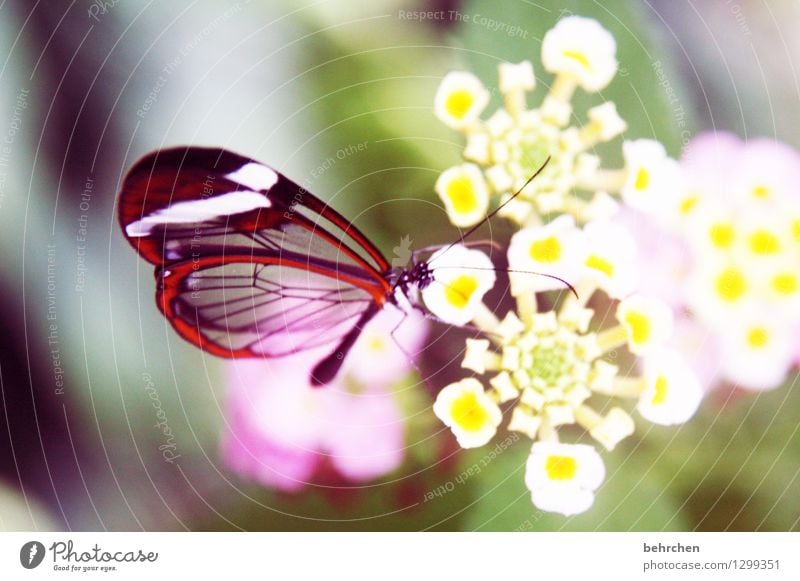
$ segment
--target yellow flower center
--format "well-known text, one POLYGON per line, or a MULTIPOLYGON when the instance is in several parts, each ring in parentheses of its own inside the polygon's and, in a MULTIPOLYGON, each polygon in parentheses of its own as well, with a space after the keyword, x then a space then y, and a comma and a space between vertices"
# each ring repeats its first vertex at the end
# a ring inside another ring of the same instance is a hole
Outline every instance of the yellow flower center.
POLYGON ((734 302, 741 298, 747 290, 747 283, 745 278, 739 270, 733 267, 731 267, 722 271, 716 279, 716 289, 719 296, 724 300, 730 302, 734 302))
POLYGON ((690 195, 683 199, 680 204, 679 208, 679 212, 683 215, 688 215, 695 207, 699 201, 699 196, 695 195, 690 195))
POLYGON ((552 455, 547 458, 545 465, 545 470, 550 480, 568 481, 573 479, 577 471, 577 463, 575 458, 568 456, 552 455))
POLYGON ((529 251, 531 258, 538 262, 549 263, 557 262, 561 256, 562 250, 560 242, 555 236, 533 242, 530 247, 529 251))
POLYGON ((785 273, 781 273, 774 276, 772 281, 773 289, 779 294, 786 295, 795 294, 798 290, 798 278, 796 274, 789 272, 785 273))
POLYGON ((800 218, 793 220, 791 227, 792 234, 796 241, 800 242, 800 218))
POLYGON ((635 311, 631 311, 625 314, 625 321, 628 326, 632 342, 640 345, 646 343, 650 337, 651 333, 651 324, 649 318, 643 314, 635 311))
POLYGON ((453 206, 454 210, 458 213, 468 213, 475 210, 477 206, 477 199, 472 180, 467 176, 460 176, 451 180, 447 185, 446 190, 446 194, 453 206))
POLYGON ((778 237, 773 233, 766 230, 758 230, 751 235, 749 239, 750 247, 753 253, 763 255, 776 254, 780 249, 780 243, 778 237))
POLYGON ((759 349, 765 347, 769 339, 768 331, 762 327, 756 327, 751 329, 750 329, 747 335, 747 342, 750 347, 754 349, 759 349))
POLYGON ((445 103, 445 108, 450 115, 457 119, 461 119, 468 113, 474 102, 474 97, 472 93, 466 89, 461 89, 451 92, 447 97, 445 103))
POLYGON ((462 275, 448 283, 445 289, 445 297, 449 304, 457 308, 464 308, 469 301, 472 295, 478 289, 478 281, 474 276, 466 275, 462 275))
POLYGON ((640 168, 637 175, 634 185, 634 189, 641 191, 647 188, 650 182, 650 175, 648 171, 644 168, 640 168))
POLYGON ((562 54, 566 57, 576 61, 584 67, 585 69, 590 70, 591 68, 591 64, 589 60, 583 53, 576 51, 569 50, 565 50, 562 54))
POLYGON ((709 236, 712 244, 718 248, 722 249, 730 247, 734 240, 735 236, 735 231, 733 226, 728 223, 717 223, 712 225, 709 231, 709 236))
POLYGON ((481 405, 475 393, 471 392, 465 392, 454 401, 451 408, 451 415, 455 423, 461 428, 466 431, 473 432, 481 430, 486 424, 489 419, 489 415, 485 408, 481 405))
POLYGON ((590 255, 587 259, 585 263, 587 267, 597 270, 603 273, 608 277, 612 277, 614 272, 614 265, 610 262, 596 255, 590 255))
POLYGON ((760 199, 764 199, 768 197, 770 193, 770 189, 764 185, 757 185, 752 188, 752 195, 756 198, 760 199))
POLYGON ((665 402, 667 396, 668 386, 668 382, 665 376, 662 375, 657 378, 655 382, 654 389, 654 394, 651 403, 654 405, 659 405, 665 402))

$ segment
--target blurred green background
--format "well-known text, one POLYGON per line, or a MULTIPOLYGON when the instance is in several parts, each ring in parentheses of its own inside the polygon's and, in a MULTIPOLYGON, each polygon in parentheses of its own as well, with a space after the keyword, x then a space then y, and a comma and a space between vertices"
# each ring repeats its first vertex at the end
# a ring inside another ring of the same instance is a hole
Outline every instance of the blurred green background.
MULTIPOLYGON (((606 91, 576 99, 576 114, 603 100, 613 100, 630 126, 624 138, 657 137, 675 157, 689 138, 704 129, 728 129, 744 137, 767 136, 800 146, 800 94, 795 67, 800 51, 798 5, 790 2, 553 2, 450 0, 429 3, 390 1, 177 2, 29 3, 11 0, 0 5, 2 163, 0 167, 0 255, 3 333, 0 342, 2 391, 0 528, 106 530, 800 530, 800 393, 795 384, 764 394, 714 393, 689 424, 672 429, 637 425, 637 434, 604 458, 609 473, 592 510, 573 519, 536 512, 522 478, 529 444, 521 440, 451 492, 425 502, 426 493, 452 481, 486 456, 487 450, 458 452, 430 415, 431 396, 420 389, 400 402, 414 419, 407 428, 407 460, 401 469, 378 482, 350 488, 315 486, 295 496, 266 490, 228 473, 217 458, 224 389, 221 363, 180 340, 154 307, 152 270, 126 245, 114 218, 114 196, 124 171, 142 154, 161 146, 189 143, 222 146, 270 163, 323 198, 362 228, 388 256, 402 236, 410 235, 416 247, 452 240, 456 233, 433 195, 433 185, 440 171, 460 160, 461 138, 434 119, 432 101, 439 79, 450 70, 471 69, 493 88, 498 62, 532 59, 540 82, 531 102, 543 96, 550 79, 538 62, 541 37, 561 16, 571 13, 594 17, 616 37, 621 71, 606 91), (180 467, 164 462, 146 377, 151 377, 183 456, 180 467), (525 33, 510 35, 453 15, 479 15, 519 27, 525 33), (442 10, 446 18, 418 20, 408 14, 442 10)), ((603 151, 608 164, 621 163, 618 140, 603 151)), ((496 223, 497 236, 507 236, 506 225, 496 223)))

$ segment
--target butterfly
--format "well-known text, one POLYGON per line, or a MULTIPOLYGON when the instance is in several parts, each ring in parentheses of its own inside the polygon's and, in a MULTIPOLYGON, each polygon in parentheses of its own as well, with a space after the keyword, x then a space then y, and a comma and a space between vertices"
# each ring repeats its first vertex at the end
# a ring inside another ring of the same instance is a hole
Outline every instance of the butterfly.
MULTIPOLYGON (((139 254, 155 266, 156 304, 181 337, 210 354, 227 358, 278 357, 327 346, 331 351, 311 370, 312 385, 327 385, 337 374, 345 357, 366 324, 389 303, 405 310, 416 307, 414 295, 433 281, 433 270, 428 262, 414 259, 409 267, 391 266, 372 242, 349 221, 298 184, 267 165, 224 149, 189 146, 156 150, 135 163, 125 177, 118 198, 119 222, 126 238, 139 254)), ((445 249, 464 241, 482 222, 460 237, 445 249)))

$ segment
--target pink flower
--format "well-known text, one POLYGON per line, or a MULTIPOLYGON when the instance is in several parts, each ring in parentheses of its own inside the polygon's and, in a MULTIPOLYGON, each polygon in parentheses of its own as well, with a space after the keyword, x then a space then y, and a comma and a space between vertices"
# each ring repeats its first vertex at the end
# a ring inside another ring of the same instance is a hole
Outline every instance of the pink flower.
POLYGON ((661 299, 677 311, 683 307, 686 301, 683 286, 692 265, 692 258, 686 243, 680 236, 658 224, 647 214, 623 208, 613 219, 612 223, 631 234, 636 241, 637 251, 635 265, 638 276, 637 290, 643 294, 661 299))
POLYGON ((800 335, 800 195, 796 192, 800 178, 800 154, 790 146, 764 138, 743 141, 730 133, 706 133, 695 138, 688 146, 681 161, 687 186, 678 206, 674 232, 686 242, 691 265, 687 280, 680 290, 695 321, 703 325, 716 353, 706 358, 720 362, 719 376, 746 389, 759 390, 775 388, 785 381, 791 369, 796 342, 793 338, 800 335))
POLYGON ((785 381, 796 356, 792 337, 800 335, 800 195, 796 192, 800 177, 800 154, 791 147, 770 139, 754 139, 746 142, 727 132, 701 134, 689 143, 681 159, 682 186, 671 193, 662 213, 655 215, 623 209, 613 220, 631 232, 638 244, 640 291, 667 301, 679 317, 674 346, 682 351, 707 388, 724 380, 750 390, 772 389, 785 381))
MULTIPOLYGON (((315 350, 277 359, 232 361, 227 368, 227 422, 222 439, 222 458, 230 469, 265 486, 288 492, 298 491, 313 482, 315 473, 326 465, 349 481, 365 481, 382 476, 398 468, 404 458, 404 420, 390 387, 408 372, 412 363, 388 335, 402 317, 402 313, 387 310, 379 315, 363 332, 346 361, 343 369, 333 383, 321 388, 312 387, 309 382, 309 370, 328 350, 315 350)), ((417 353, 424 338, 425 324, 416 316, 405 321, 397 334, 406 352, 417 353)))
POLYGON ((726 132, 707 132, 699 135, 690 142, 682 155, 681 164, 686 173, 689 189, 702 194, 715 196, 728 205, 747 206, 754 199, 776 204, 785 202, 797 203, 796 185, 800 179, 800 154, 790 146, 771 139, 759 138, 743 141, 733 134, 726 132))
POLYGON ((720 352, 719 337, 702 324, 690 316, 681 316, 675 320, 673 334, 670 345, 682 354, 686 362, 695 374, 704 390, 709 391, 716 386, 720 378, 720 352))
POLYGON ((701 192, 705 195, 718 196, 723 199, 728 191, 730 177, 737 163, 744 144, 736 135, 726 132, 706 132, 695 137, 687 146, 683 152, 680 162, 685 174, 688 190, 701 192))

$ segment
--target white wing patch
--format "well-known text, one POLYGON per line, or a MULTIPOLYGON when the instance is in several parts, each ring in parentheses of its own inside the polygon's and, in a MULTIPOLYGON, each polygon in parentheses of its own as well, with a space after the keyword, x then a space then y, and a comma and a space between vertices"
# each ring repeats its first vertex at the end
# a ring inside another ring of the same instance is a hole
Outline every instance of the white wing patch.
POLYGON ((263 191, 268 190, 277 183, 279 176, 275 171, 259 163, 251 162, 244 165, 234 172, 229 174, 225 175, 226 179, 236 182, 254 191, 263 191))
MULTIPOLYGON (((150 235, 153 228, 159 225, 193 223, 206 221, 219 217, 242 213, 259 208, 271 207, 271 201, 263 194, 252 191, 239 191, 215 196, 200 200, 175 203, 129 224, 126 228, 126 232, 129 237, 138 237, 150 235)), ((250 163, 243 167, 258 165, 250 163)), ((237 174, 243 170, 237 170, 237 174)), ((229 178, 236 174, 231 174, 229 178)))

